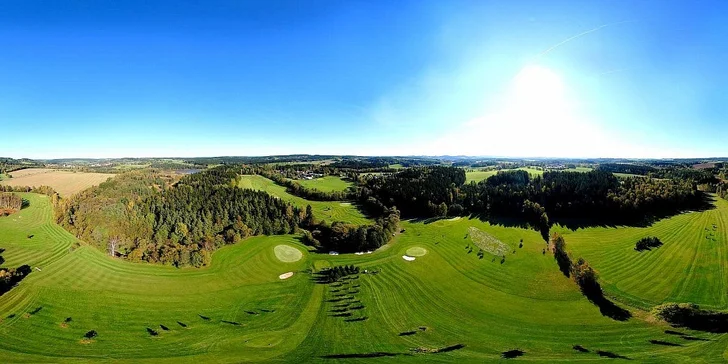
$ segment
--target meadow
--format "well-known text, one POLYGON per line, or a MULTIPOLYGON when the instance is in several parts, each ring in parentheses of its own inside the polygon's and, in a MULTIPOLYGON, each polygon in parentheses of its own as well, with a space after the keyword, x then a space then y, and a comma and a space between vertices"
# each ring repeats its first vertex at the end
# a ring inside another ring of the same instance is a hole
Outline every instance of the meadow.
POLYGON ((10 172, 12 178, 0 180, 0 184, 14 186, 28 186, 32 187, 49 186, 55 190, 62 196, 67 197, 93 186, 101 183, 114 176, 113 174, 100 173, 78 172, 40 168, 26 169, 10 172))
MULTIPOLYGON (((493 362, 513 355, 534 362, 592 361, 607 357, 632 359, 639 362, 715 362, 728 360, 728 335, 679 330, 683 335, 670 334, 676 330, 649 319, 644 311, 633 309, 634 318, 620 322, 606 317, 582 295, 574 283, 560 273, 538 232, 463 218, 424 223, 402 222, 404 232, 373 254, 335 256, 312 253, 293 236, 254 237, 216 251, 209 267, 179 269, 160 265, 132 263, 112 258, 82 243, 52 222, 48 196, 21 194, 31 205, 15 214, 0 219, 0 245, 6 266, 32 265, 33 273, 0 299, 0 354, 5 362, 197 362, 360 362, 362 358, 379 357, 382 362, 493 362), (362 271, 336 284, 318 284, 310 271, 353 263, 362 271), (509 247, 504 259, 486 253, 480 255, 468 233, 474 227, 509 247), (89 341, 82 337, 92 329, 99 335, 89 341), (418 256, 412 262, 402 258, 408 252, 418 256), (282 280, 280 274, 293 272, 293 276, 282 280)), ((605 242, 607 227, 565 232, 569 248, 588 257, 606 280, 616 279, 610 267, 631 254, 642 254, 635 262, 650 261, 642 266, 661 264, 668 270, 675 260, 690 256, 691 246, 696 259, 714 255, 714 260, 688 262, 694 275, 683 280, 648 276, 639 270, 624 292, 635 294, 647 291, 658 283, 674 291, 672 298, 691 298, 720 306, 718 295, 697 274, 712 270, 716 276, 725 271, 723 224, 714 235, 719 249, 704 252, 696 238, 682 243, 678 231, 673 238, 663 235, 665 245, 646 254, 630 251, 633 238, 643 235, 639 229, 605 242), (588 248, 599 245, 612 252, 602 258, 588 248), (681 292, 696 292, 696 296, 681 296, 681 292)), ((720 201, 716 210, 682 215, 656 223, 649 233, 668 232, 670 226, 701 234, 702 226, 720 221, 727 206, 720 201)), ((657 302, 661 297, 657 295, 643 298, 657 302)))
POLYGON ((692 302, 706 308, 728 309, 728 241, 725 233, 728 228, 728 201, 714 197, 714 209, 700 212, 690 212, 659 221, 649 227, 595 227, 573 230, 558 227, 551 230, 560 230, 574 256, 582 256, 599 270, 603 288, 624 302, 646 309, 662 302, 692 302), (639 239, 652 236, 659 238, 664 246, 641 252, 634 250, 635 244, 639 239))
MULTIPOLYGON (((497 174, 500 170, 488 169, 477 169, 473 171, 466 172, 466 183, 473 181, 478 182, 486 179, 491 176, 497 174)), ((532 176, 543 175, 544 170, 531 167, 521 167, 514 170, 521 170, 526 171, 532 176)), ((567 169, 563 171, 576 172, 588 172, 594 169, 593 168, 587 167, 577 167, 573 168, 567 169)))
POLYGON ((308 180, 298 180, 296 181, 305 187, 325 192, 340 191, 344 191, 353 185, 352 183, 341 179, 340 177, 332 176, 324 176, 324 177, 308 180))
MULTIPOLYGON (((486 179, 491 176, 497 174, 500 170, 490 169, 491 170, 483 169, 478 170, 466 172, 466 183, 470 183, 472 181, 479 182, 486 179)), ((529 167, 521 167, 516 170, 522 170, 527 171, 531 175, 542 175, 543 171, 542 170, 529 167)))
POLYGON ((264 191, 268 193, 303 209, 305 209, 307 205, 311 205, 314 214, 317 218, 325 220, 329 222, 338 221, 342 221, 354 224, 367 224, 372 222, 366 217, 352 203, 344 201, 311 201, 291 194, 287 192, 285 187, 280 186, 271 180, 259 175, 243 175, 238 187, 264 191))

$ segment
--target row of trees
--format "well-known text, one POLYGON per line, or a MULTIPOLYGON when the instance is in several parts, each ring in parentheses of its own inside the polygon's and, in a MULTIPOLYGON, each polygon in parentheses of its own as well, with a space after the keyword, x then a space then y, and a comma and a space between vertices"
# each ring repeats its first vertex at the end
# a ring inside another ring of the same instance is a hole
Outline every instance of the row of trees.
POLYGON ((704 202, 704 195, 689 181, 640 178, 617 179, 612 173, 598 170, 585 173, 553 171, 544 172, 543 176, 532 177, 528 172, 520 170, 500 172, 484 181, 465 184, 465 174, 461 168, 437 166, 433 167, 413 168, 391 175, 368 176, 356 192, 356 198, 367 210, 376 211, 395 206, 401 210, 403 217, 438 217, 471 214, 498 217, 515 217, 523 220, 547 236, 550 223, 555 219, 582 218, 627 222, 634 222, 650 216, 660 216, 678 212, 685 209, 700 208, 704 202))

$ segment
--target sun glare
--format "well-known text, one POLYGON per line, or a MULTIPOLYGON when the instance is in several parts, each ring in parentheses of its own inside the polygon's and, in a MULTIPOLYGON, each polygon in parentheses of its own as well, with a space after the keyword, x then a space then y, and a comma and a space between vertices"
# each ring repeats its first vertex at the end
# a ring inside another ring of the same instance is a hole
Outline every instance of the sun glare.
POLYGON ((465 123, 462 130, 442 138, 437 142, 438 146, 458 154, 535 156, 539 155, 560 156, 569 155, 577 150, 584 154, 601 154, 610 148, 595 125, 579 116, 577 101, 558 72, 540 65, 526 65, 504 87, 500 100, 484 112, 482 116, 465 123), (488 138, 494 135, 518 135, 518 144, 507 138, 488 138), (561 143, 551 143, 553 139, 561 140, 561 143))

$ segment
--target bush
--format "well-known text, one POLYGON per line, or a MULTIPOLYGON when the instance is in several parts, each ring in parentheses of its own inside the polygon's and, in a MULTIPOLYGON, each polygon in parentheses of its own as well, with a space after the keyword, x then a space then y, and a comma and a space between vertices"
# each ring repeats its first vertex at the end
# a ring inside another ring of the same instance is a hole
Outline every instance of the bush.
POLYGON ((646 237, 641 239, 636 243, 636 244, 634 249, 638 251, 651 250, 652 248, 656 248, 661 246, 664 244, 656 237, 646 237))
POLYGON ((672 325, 698 330, 723 333, 728 331, 728 313, 724 312, 699 309, 701 308, 697 305, 692 303, 667 303, 656 306, 652 309, 652 315, 659 319, 663 320, 672 325))

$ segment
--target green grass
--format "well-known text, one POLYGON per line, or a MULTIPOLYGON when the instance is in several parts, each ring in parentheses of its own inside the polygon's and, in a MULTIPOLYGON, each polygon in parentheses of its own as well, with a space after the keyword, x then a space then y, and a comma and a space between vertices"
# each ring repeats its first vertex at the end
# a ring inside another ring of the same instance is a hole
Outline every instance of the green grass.
POLYGON ((322 219, 329 222, 338 221, 342 221, 357 224, 367 224, 372 222, 363 215, 355 206, 348 202, 340 201, 311 201, 291 194, 287 192, 285 187, 277 185, 273 181, 258 175, 243 175, 239 187, 264 191, 283 200, 291 203, 301 208, 311 205, 314 214, 317 219, 322 219))
MULTIPOLYGON (((466 172, 466 183, 473 181, 478 182, 487 179, 487 178, 496 174, 500 171, 497 170, 478 170, 470 172, 466 172)), ((523 170, 527 172, 532 175, 542 175, 543 171, 538 169, 527 167, 521 167, 516 170, 523 170)))
POLYGON ((290 262, 290 263, 298 261, 303 258, 303 254, 300 250, 289 245, 281 244, 274 247, 274 251, 276 258, 283 262, 290 262))
POLYGON ((665 301, 697 303, 707 308, 728 309, 728 241, 725 233, 728 228, 728 202, 719 198, 715 203, 716 208, 708 211, 687 213, 659 221, 651 226, 643 228, 633 227, 596 227, 572 231, 561 228, 569 248, 575 256, 583 256, 600 274, 604 288, 624 301, 639 307, 648 308, 665 301), (638 252, 633 249, 640 237, 657 236, 665 245, 650 251, 638 252), (713 231, 712 225, 716 223, 717 229, 713 231))
MULTIPOLYGON (((709 341, 690 341, 662 332, 669 327, 645 321, 639 310, 630 321, 618 322, 605 317, 579 293, 574 283, 560 274, 551 255, 542 253, 545 244, 536 231, 492 225, 471 219, 443 220, 427 224, 402 222, 406 232, 398 235, 391 244, 371 254, 333 256, 311 253, 292 236, 254 237, 214 252, 210 267, 178 269, 157 265, 123 262, 86 246, 68 251, 75 239, 52 222, 48 197, 23 193, 32 206, 0 220, 0 240, 8 266, 24 264, 41 267, 0 299, 0 356, 3 362, 126 362, 131 363, 360 362, 364 359, 323 360, 322 356, 340 354, 393 353, 391 357, 368 360, 380 362, 491 362, 499 360, 503 351, 517 348, 526 352, 520 360, 545 363, 571 361, 601 360, 595 350, 609 351, 642 362, 714 362, 728 359, 728 336, 680 330, 709 341), (466 233, 473 226, 514 247, 523 238, 524 247, 507 253, 505 263, 468 252, 466 233), (379 274, 364 274, 339 288, 314 283, 305 269, 351 264, 379 274), (368 317, 362 321, 348 322, 332 313, 341 304, 333 290, 342 288, 358 302, 350 318, 368 317), (275 246, 290 245, 304 254, 302 260, 286 264, 275 257, 275 246), (411 348, 440 348, 457 344, 466 345, 460 350, 436 354, 412 354, 411 348), (415 246, 428 252, 409 263, 400 257, 415 246), (92 343, 81 344, 82 335, 96 329, 98 336, 92 343), (683 345, 673 347, 650 344, 653 338, 683 345), (293 270, 297 274, 283 281, 277 275, 293 270), (592 352, 580 353, 571 348, 578 343, 592 352), (151 338, 145 328, 155 329, 160 335, 151 338), (73 317, 66 329, 60 325, 68 317, 73 317), (25 319, 25 315, 42 306, 41 310, 25 319)), ((566 237, 572 249, 585 245, 573 237, 577 232, 566 237)), ((691 226, 702 219, 688 214, 685 219, 691 226)), ((697 242, 685 242, 679 246, 687 250, 697 242)), ((678 279, 671 284, 681 287, 678 279)), ((716 211, 701 214, 722 214, 716 211)))
POLYGON ((305 187, 325 192, 340 191, 344 191, 353 185, 351 182, 345 181, 338 177, 334 176, 325 176, 325 177, 308 180, 298 180, 296 181, 305 187))
POLYGON ((647 178, 647 176, 635 174, 621 173, 613 173, 616 177, 627 178, 635 177, 642 178, 647 178))

